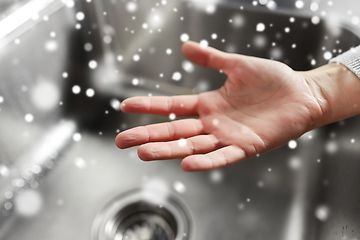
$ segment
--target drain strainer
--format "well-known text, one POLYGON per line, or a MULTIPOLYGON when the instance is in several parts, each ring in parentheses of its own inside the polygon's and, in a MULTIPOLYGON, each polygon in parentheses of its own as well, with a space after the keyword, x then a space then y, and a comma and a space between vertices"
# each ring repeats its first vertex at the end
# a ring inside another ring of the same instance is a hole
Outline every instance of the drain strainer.
POLYGON ((151 190, 145 190, 141 189, 128 192, 117 197, 105 206, 103 210, 99 213, 95 219, 92 230, 92 240, 188 240, 190 235, 189 213, 182 202, 173 195, 164 194, 151 190))

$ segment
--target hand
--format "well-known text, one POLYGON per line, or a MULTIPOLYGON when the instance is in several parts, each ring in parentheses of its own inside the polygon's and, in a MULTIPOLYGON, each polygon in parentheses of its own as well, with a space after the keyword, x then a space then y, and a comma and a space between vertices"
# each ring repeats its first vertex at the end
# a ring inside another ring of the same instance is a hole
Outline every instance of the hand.
POLYGON ((183 53, 190 60, 199 65, 223 71, 229 77, 222 88, 217 90, 203 93, 198 95, 163 97, 137 97, 126 99, 122 104, 122 112, 155 114, 168 116, 173 113, 177 116, 198 116, 197 120, 192 118, 134 128, 120 133, 116 138, 116 145, 122 149, 140 145, 138 152, 139 158, 146 161, 184 158, 180 166, 186 171, 208 170, 223 167, 242 160, 248 159, 286 144, 289 140, 297 138, 307 131, 317 127, 316 123, 322 119, 326 106, 316 84, 305 79, 306 74, 294 71, 287 66, 279 62, 241 55, 224 53, 209 47, 203 49, 198 43, 188 42, 183 45, 183 53))

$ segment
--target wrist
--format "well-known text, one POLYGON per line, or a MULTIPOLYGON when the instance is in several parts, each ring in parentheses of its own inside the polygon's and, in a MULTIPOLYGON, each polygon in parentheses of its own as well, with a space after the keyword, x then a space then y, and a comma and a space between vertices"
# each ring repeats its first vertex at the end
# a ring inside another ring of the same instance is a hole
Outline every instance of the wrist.
POLYGON ((318 127, 347 118, 354 116, 360 113, 360 79, 352 72, 343 65, 335 63, 331 63, 310 71, 303 72, 304 76, 312 91, 321 109, 321 113, 314 124, 314 128, 318 127))

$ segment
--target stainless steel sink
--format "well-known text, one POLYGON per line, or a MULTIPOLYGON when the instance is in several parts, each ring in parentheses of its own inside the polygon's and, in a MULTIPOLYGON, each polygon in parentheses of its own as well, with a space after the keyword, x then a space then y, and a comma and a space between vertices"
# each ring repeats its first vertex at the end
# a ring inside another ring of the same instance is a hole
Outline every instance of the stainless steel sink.
POLYGON ((53 1, 43 8, 36 17, 31 17, 0 41, 0 88, 0 199, 3 208, 0 214, 0 238, 5 240, 32 239, 75 239, 79 240, 126 239, 123 233, 158 231, 158 238, 128 238, 133 239, 193 239, 310 240, 360 239, 360 194, 357 188, 360 144, 359 117, 332 124, 305 134, 290 146, 285 146, 256 158, 224 168, 207 172, 187 173, 181 170, 179 160, 146 163, 139 160, 135 148, 119 151, 113 142, 117 132, 136 126, 170 120, 164 117, 125 114, 119 111, 119 102, 128 97, 139 95, 158 95, 191 94, 218 88, 224 83, 226 76, 216 71, 195 66, 185 60, 181 53, 182 40, 187 34, 192 41, 206 40, 210 45, 222 50, 283 61, 297 70, 307 70, 327 63, 324 53, 335 55, 360 43, 359 32, 346 23, 335 23, 324 20, 315 25, 310 16, 292 11, 286 13, 280 9, 273 11, 234 1, 211 5, 192 1, 161 1, 149 0, 127 1, 76 1, 53 1), (255 31, 258 23, 265 23, 265 31, 255 31), (181 73, 181 80, 172 80, 175 72, 181 73))

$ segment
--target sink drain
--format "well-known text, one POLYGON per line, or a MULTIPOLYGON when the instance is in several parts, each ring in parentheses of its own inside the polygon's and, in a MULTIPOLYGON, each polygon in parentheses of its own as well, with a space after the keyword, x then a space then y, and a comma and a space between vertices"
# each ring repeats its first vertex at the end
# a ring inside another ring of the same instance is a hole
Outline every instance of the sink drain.
POLYGON ((184 206, 179 199, 172 195, 165 195, 152 190, 133 190, 117 197, 105 206, 103 210, 99 213, 95 219, 92 230, 92 240, 189 240, 190 234, 189 215, 184 206))

